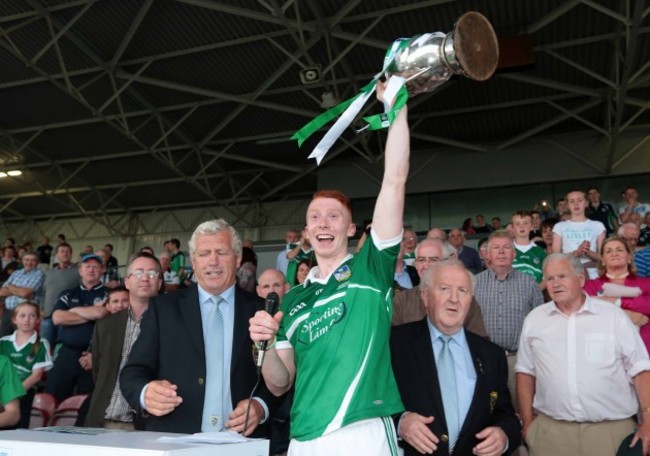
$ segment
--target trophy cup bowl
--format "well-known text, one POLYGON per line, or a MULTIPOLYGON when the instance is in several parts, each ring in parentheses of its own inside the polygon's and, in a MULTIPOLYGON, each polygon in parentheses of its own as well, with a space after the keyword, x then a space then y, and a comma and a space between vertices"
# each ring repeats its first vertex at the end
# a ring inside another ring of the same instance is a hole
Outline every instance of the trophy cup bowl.
POLYGON ((387 69, 387 75, 398 75, 407 79, 406 86, 410 96, 425 92, 430 92, 448 80, 454 73, 478 81, 485 81, 493 75, 497 65, 499 54, 497 37, 489 21, 480 13, 471 11, 462 15, 456 23, 452 32, 445 34, 439 32, 418 35, 402 43, 395 52, 395 58, 387 69))

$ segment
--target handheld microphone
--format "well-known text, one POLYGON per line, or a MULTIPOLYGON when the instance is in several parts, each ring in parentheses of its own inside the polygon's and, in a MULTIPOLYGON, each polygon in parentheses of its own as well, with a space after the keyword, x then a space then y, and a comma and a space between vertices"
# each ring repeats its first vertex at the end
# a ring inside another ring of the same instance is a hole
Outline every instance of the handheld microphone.
MULTIPOLYGON (((271 292, 266 296, 265 303, 265 311, 272 316, 278 311, 279 303, 279 295, 275 292, 271 292)), ((260 348, 258 352, 257 363, 257 367, 261 368, 263 361, 265 352, 268 344, 268 340, 265 340, 260 343, 260 348)))

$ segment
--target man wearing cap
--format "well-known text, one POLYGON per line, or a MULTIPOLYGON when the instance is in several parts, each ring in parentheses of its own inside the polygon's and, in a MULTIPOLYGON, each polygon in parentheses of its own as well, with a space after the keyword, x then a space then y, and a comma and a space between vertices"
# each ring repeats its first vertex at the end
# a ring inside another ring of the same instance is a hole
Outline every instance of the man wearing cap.
POLYGON ((55 351, 57 352, 53 368, 49 371, 45 391, 55 396, 59 402, 75 393, 75 386, 77 394, 89 394, 93 388, 92 374, 81 367, 79 360, 84 351, 88 350, 92 337, 95 321, 103 318, 109 314, 105 306, 107 295, 107 289, 101 284, 100 277, 103 265, 102 258, 91 253, 82 256, 78 266, 81 282, 80 286, 68 290, 62 293, 54 307, 52 318, 54 324, 61 326, 55 351))

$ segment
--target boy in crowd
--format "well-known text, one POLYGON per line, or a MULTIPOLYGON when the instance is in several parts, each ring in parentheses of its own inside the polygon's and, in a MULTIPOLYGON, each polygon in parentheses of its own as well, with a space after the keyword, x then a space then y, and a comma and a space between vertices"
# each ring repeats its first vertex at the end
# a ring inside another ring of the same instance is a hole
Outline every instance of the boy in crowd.
POLYGON ((542 264, 546 256, 546 254, 543 249, 530 240, 530 233, 532 229, 532 217, 530 212, 524 211, 516 211, 512 217, 512 223, 514 231, 514 243, 516 252, 516 256, 513 264, 513 268, 532 276, 536 281, 543 288, 542 284, 543 280, 542 264))

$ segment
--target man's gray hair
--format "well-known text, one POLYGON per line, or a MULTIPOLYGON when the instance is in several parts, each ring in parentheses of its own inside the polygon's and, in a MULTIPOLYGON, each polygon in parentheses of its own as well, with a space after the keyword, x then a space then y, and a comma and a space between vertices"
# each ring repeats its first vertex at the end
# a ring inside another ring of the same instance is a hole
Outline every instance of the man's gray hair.
POLYGON ((443 241, 436 239, 425 238, 425 239, 419 242, 416 246, 415 250, 414 250, 416 258, 419 256, 419 251, 421 247, 422 246, 426 244, 434 245, 436 246, 440 246, 443 255, 443 257, 445 253, 444 250, 444 245, 443 241))
POLYGON ((32 256, 37 258, 37 259, 39 258, 39 254, 35 251, 31 250, 30 251, 26 251, 23 255, 23 257, 28 256, 32 256))
POLYGON ((582 275, 586 277, 586 272, 584 267, 582 263, 579 258, 574 255, 570 254, 558 253, 554 253, 547 256, 542 265, 544 272, 548 263, 554 262, 567 261, 570 265, 575 275, 582 275))
POLYGON ((451 259, 434 263, 426 270, 424 272, 419 286, 420 290, 426 291, 435 283, 433 278, 437 271, 448 268, 457 268, 465 272, 469 279, 471 284, 471 292, 474 296, 475 284, 475 277, 465 266, 462 262, 456 259, 451 259))
POLYGON ((450 243, 448 241, 444 241, 443 244, 443 253, 446 258, 450 258, 452 257, 457 258, 457 254, 458 252, 456 248, 450 243))
POLYGON ((228 222, 223 219, 216 219, 214 220, 206 221, 197 226, 189 241, 189 251, 191 258, 196 253, 196 243, 199 235, 213 235, 227 230, 231 235, 231 248, 237 256, 241 256, 242 252, 242 241, 237 231, 228 222))
POLYGON ((640 229, 636 224, 631 222, 628 222, 623 224, 618 228, 617 233, 619 236, 624 237, 625 235, 626 230, 631 229, 635 231, 637 236, 641 235, 640 234, 640 229))
POLYGON ((507 230, 503 229, 499 229, 491 233, 488 238, 487 244, 487 248, 490 249, 492 241, 492 240, 496 238, 509 239, 511 245, 514 250, 515 246, 514 241, 512 236, 507 230))

